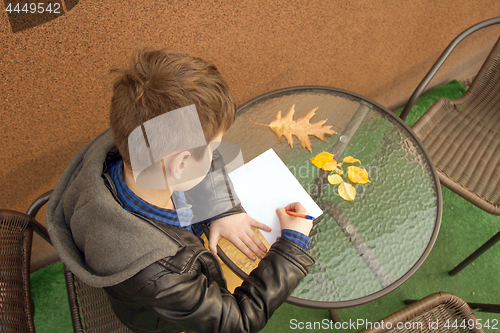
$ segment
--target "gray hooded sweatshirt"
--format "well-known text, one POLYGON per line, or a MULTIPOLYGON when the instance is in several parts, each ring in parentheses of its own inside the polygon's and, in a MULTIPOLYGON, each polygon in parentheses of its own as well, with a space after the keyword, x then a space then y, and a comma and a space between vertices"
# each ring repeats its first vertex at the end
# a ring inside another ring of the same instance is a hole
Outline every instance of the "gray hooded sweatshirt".
POLYGON ((82 281, 90 286, 103 287, 115 285, 128 279, 151 264, 165 257, 174 255, 178 249, 178 245, 155 226, 123 209, 106 186, 102 175, 105 161, 108 153, 116 147, 109 128, 84 147, 72 160, 62 175, 51 196, 46 209, 46 220, 49 234, 52 242, 64 264, 82 281), (147 243, 137 241, 147 239, 147 243))

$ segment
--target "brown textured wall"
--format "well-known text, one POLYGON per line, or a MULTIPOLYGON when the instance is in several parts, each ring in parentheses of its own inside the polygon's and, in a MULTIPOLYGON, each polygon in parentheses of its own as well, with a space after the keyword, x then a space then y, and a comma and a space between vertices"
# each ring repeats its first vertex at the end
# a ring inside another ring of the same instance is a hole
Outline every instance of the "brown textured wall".
MULTIPOLYGON (((113 1, 63 0, 61 15, 34 14, 10 15, 4 10, 9 0, 0 5, 0 82, 2 143, 0 147, 0 207, 23 211, 42 193, 53 188, 71 157, 92 138, 109 126, 107 116, 110 97, 110 67, 125 63, 133 48, 143 45, 168 47, 213 61, 227 79, 238 104, 268 91, 289 86, 304 85, 326 85, 349 90, 366 96, 390 108, 401 105, 448 43, 460 32, 477 22, 500 15, 500 0, 459 1, 455 0, 371 1, 269 1, 265 0, 243 1, 113 1)), ((492 27, 468 38, 444 67, 432 85, 440 84, 452 78, 466 78, 473 75, 500 33, 500 27, 492 27)), ((45 258, 54 258, 55 251, 36 238, 33 255, 34 267, 39 267, 45 258)), ((44 224, 43 211, 40 219, 44 224)))

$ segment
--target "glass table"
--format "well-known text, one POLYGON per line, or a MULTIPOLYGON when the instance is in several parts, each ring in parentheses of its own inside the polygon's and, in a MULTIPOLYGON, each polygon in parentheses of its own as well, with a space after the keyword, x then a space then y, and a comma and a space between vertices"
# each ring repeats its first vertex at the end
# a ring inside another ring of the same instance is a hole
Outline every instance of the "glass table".
MULTIPOLYGON (((235 143, 241 148, 245 163, 272 147, 305 189, 324 211, 323 215, 315 220, 310 236, 312 241, 309 252, 316 258, 316 263, 286 301, 296 305, 315 308, 336 309, 360 305, 377 299, 400 286, 422 265, 435 243, 441 222, 442 208, 441 190, 435 169, 420 141, 407 125, 391 112, 367 98, 347 91, 326 87, 309 86, 288 88, 270 92, 253 99, 239 107, 235 123, 224 137, 224 141, 235 143), (268 125, 280 110, 284 117, 292 105, 295 105, 295 121, 309 110, 317 108, 316 115, 311 119, 311 123, 326 119, 325 125, 330 125, 338 134, 328 135, 326 142, 310 136, 312 153, 302 147, 298 139, 294 137, 294 148, 289 147, 284 138, 279 142, 271 129, 253 124, 249 120, 268 125), (321 171, 310 162, 310 158, 323 151, 332 152, 339 161, 346 156, 352 156, 360 160, 369 173, 370 184, 355 185, 357 195, 354 201, 345 201, 338 195, 337 188, 326 181, 326 172, 321 171)), ((250 260, 226 240, 221 246, 224 252, 220 258, 238 275, 243 278, 259 263, 250 260)))

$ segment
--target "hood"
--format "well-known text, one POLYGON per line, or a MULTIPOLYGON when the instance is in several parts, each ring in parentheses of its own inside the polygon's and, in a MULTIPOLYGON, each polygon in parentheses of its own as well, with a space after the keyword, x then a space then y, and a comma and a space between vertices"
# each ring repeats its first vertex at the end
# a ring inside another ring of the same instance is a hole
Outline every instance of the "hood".
POLYGON ((102 176, 107 153, 115 148, 111 131, 108 129, 83 148, 72 160, 58 182, 47 205, 46 214, 46 223, 51 240, 64 264, 84 283, 97 287, 104 287, 117 284, 131 277, 151 264, 163 258, 174 255, 180 246, 154 225, 124 210, 108 189, 102 176))

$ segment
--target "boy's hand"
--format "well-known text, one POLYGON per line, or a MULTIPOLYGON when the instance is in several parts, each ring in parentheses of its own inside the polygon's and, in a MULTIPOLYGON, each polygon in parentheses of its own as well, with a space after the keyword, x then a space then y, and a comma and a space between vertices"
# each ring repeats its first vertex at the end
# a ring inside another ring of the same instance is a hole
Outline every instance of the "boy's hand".
POLYGON ((286 213, 286 210, 307 215, 308 214, 307 210, 303 207, 301 203, 297 202, 288 205, 284 208, 277 208, 276 212, 280 221, 281 229, 289 229, 297 231, 307 236, 309 236, 310 231, 313 225, 313 221, 307 219, 291 216, 286 213))
POLYGON ((262 242, 257 235, 250 227, 256 227, 268 232, 272 230, 265 225, 256 221, 245 213, 241 213, 239 214, 232 215, 213 221, 210 225, 209 250, 216 254, 217 254, 217 246, 218 240, 222 237, 228 240, 250 259, 255 260, 255 255, 262 259, 265 255, 263 254, 268 251, 266 247, 262 242))

